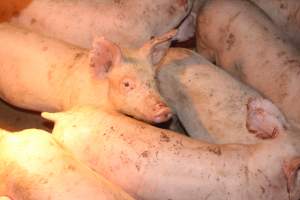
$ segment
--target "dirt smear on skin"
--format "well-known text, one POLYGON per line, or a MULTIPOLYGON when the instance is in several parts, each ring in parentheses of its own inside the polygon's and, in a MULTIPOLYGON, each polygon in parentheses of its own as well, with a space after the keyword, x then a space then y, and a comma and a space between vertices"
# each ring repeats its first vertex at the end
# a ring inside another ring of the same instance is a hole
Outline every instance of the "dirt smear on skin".
POLYGON ((25 8, 30 4, 32 0, 1 0, 0 3, 0 22, 4 22, 9 20, 11 17, 16 16, 25 8))

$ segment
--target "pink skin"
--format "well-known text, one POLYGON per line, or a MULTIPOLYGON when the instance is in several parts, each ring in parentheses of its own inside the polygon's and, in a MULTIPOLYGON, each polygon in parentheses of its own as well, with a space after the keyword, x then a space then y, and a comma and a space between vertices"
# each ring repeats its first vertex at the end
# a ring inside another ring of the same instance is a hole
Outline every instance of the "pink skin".
POLYGON ((269 101, 267 101, 263 99, 258 99, 250 98, 247 105, 247 117, 246 126, 250 132, 256 135, 256 137, 263 139, 267 139, 276 137, 280 132, 284 132, 285 131, 287 127, 287 123, 280 112, 277 107, 276 107, 269 101))
POLYGON ((155 81, 155 69, 154 65, 164 55, 163 51, 157 54, 155 47, 160 44, 169 40, 175 36, 177 31, 173 30, 159 37, 154 38, 146 43, 139 49, 122 49, 117 45, 101 37, 94 41, 93 49, 90 52, 53 39, 44 37, 38 34, 4 23, 0 24, 0 42, 8 45, 0 47, 0 62, 1 68, 0 83, 0 97, 9 103, 22 108, 38 111, 57 111, 66 110, 79 105, 89 105, 102 106, 108 109, 116 110, 142 120, 153 123, 158 123, 166 121, 170 118, 172 114, 170 109, 166 105, 163 99, 158 92, 155 81), (32 76, 33 71, 39 76, 32 76))
MULTIPOLYGON (((250 1, 244 0, 229 0, 225 1, 211 0, 205 3, 198 14, 197 29, 197 48, 199 52, 234 76, 255 89, 264 96, 272 101, 286 116, 291 124, 299 127, 300 121, 300 103, 299 99, 300 95, 300 54, 298 50, 291 41, 287 38, 286 29, 278 27, 270 17, 258 7, 250 1)), ((282 2, 283 10, 286 10, 284 1, 275 1, 279 4, 282 2)), ((263 1, 266 3, 272 4, 272 1, 263 1)))
POLYGON ((136 0, 110 0, 100 1, 96 0, 82 1, 78 1, 66 0, 62 1, 50 0, 32 0, 30 4, 16 16, 12 20, 12 22, 24 27, 44 34, 56 38, 66 41, 72 44, 86 48, 91 48, 94 38, 102 36, 123 47, 137 48, 152 38, 165 33, 179 26, 180 24, 190 12, 194 0, 142 0, 144 1, 136 0), (79 16, 78 20, 74 20, 74 16, 79 16))
POLYGON ((49 133, 38 129, 27 129, 20 132, 8 132, 0 129, 0 145, 1 149, 0 156, 0 196, 4 195, 13 200, 81 200, 83 199, 88 200, 102 199, 100 200, 134 200, 120 188, 106 180, 101 175, 97 174, 81 162, 76 159, 70 152, 49 133))
MULTIPOLYGON (((266 140, 260 140, 255 144, 251 145, 233 144, 220 145, 207 143, 199 140, 194 140, 167 130, 162 130, 119 114, 114 112, 107 112, 102 109, 91 107, 80 107, 64 113, 42 113, 43 117, 55 121, 55 127, 52 133, 55 138, 69 148, 75 156, 97 172, 104 175, 107 179, 117 184, 134 197, 138 199, 151 200, 170 199, 193 200, 204 199, 208 196, 212 199, 232 199, 295 200, 299 200, 299 180, 295 178, 298 171, 299 142, 288 132, 279 132, 277 137, 266 140)), ((286 131, 280 121, 269 124, 270 120, 262 121, 252 110, 252 105, 249 111, 254 115, 248 115, 250 123, 256 120, 257 122, 253 129, 258 128, 257 133, 260 129, 268 131, 278 128, 278 130, 286 131)), ((281 119, 271 115, 276 113, 266 100, 256 99, 254 105, 261 104, 260 108, 266 109, 266 118, 281 119)))
POLYGON ((170 32, 158 38, 153 39, 147 43, 138 52, 130 52, 128 57, 133 63, 128 63, 122 56, 120 48, 115 45, 109 45, 104 48, 97 48, 97 42, 103 43, 101 39, 95 42, 92 55, 103 54, 107 54, 109 49, 113 52, 111 55, 107 55, 108 58, 114 58, 111 60, 101 60, 102 63, 99 63, 99 60, 92 60, 91 66, 104 66, 104 68, 96 68, 96 75, 100 76, 107 76, 109 83, 109 96, 113 104, 117 110, 148 122, 160 123, 169 120, 172 116, 172 110, 161 100, 162 98, 158 92, 155 79, 154 81, 156 68, 153 67, 151 63, 156 63, 164 53, 155 57, 151 57, 155 52, 153 48, 158 44, 167 40, 175 35, 177 31, 170 31, 170 32))

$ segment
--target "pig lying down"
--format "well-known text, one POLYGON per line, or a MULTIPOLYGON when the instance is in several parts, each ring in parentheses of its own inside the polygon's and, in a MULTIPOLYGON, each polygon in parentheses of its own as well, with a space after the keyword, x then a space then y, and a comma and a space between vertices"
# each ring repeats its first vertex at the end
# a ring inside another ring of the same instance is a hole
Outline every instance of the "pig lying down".
MULTIPOLYGON (((190 12, 193 0, 141 0, 108 0, 104 1, 94 0, 85 1, 63 0, 32 0, 24 10, 20 11, 18 15, 12 19, 12 22, 27 28, 52 37, 58 38, 76 45, 87 48, 92 47, 93 39, 99 36, 103 36, 123 47, 139 47, 154 36, 158 36, 178 26, 190 12)), ((180 37, 186 37, 186 30, 180 29, 180 37)), ((183 25, 183 29, 191 27, 183 25)), ((177 38, 180 40, 184 40, 188 38, 177 38)))
POLYGON ((232 74, 259 91, 277 105, 284 113, 290 121, 300 124, 300 52, 287 41, 280 30, 260 9, 250 2, 234 0, 222 1, 212 0, 206 2, 199 12, 198 20, 197 47, 200 53, 204 55, 211 60, 215 60, 217 64, 232 74))
POLYGON ((16 106, 27 109, 38 111, 56 111, 65 110, 77 105, 89 104, 94 105, 98 105, 117 110, 124 113, 146 121, 158 123, 168 120, 171 116, 171 112, 162 99, 157 90, 154 78, 155 74, 152 57, 155 52, 153 49, 156 45, 169 40, 174 36, 176 32, 172 31, 160 37, 151 40, 139 49, 120 49, 118 46, 103 38, 99 38, 95 40, 93 48, 90 52, 67 44, 59 41, 41 36, 32 32, 4 23, 0 25, 0 43, 5 45, 0 46, 0 96, 6 101, 16 106))
POLYGON ((223 70, 214 65, 198 54, 190 50, 175 48, 171 48, 160 64, 158 75, 159 85, 160 91, 162 95, 166 100, 168 104, 176 113, 187 131, 193 138, 197 138, 215 143, 242 143, 246 144, 253 143, 257 143, 260 139, 255 136, 259 135, 250 134, 246 126, 247 110, 247 105, 250 99, 262 97, 257 92, 234 78, 223 70), (206 131, 200 131, 203 126, 206 131))
POLYGON ((282 1, 274 0, 250 0, 253 2, 259 7, 265 11, 275 24, 279 26, 281 30, 284 30, 285 34, 287 34, 292 41, 296 44, 297 48, 300 48, 300 1, 298 0, 286 0, 282 1))
MULTIPOLYGON (((170 199, 175 200, 224 199, 241 200, 239 199, 284 200, 292 199, 298 200, 300 196, 300 181, 297 177, 299 164, 299 145, 289 129, 285 130, 280 120, 270 120, 262 121, 260 113, 255 111, 270 110, 270 104, 276 110, 272 103, 263 103, 267 100, 255 99, 249 105, 249 114, 248 123, 252 130, 258 132, 276 129, 280 131, 276 137, 260 141, 253 145, 245 145, 231 144, 225 145, 211 144, 188 138, 170 131, 160 129, 135 120, 111 111, 107 112, 102 109, 87 107, 78 108, 62 113, 42 113, 43 116, 54 121, 55 125, 53 136, 64 145, 80 160, 88 165, 92 169, 123 188, 127 192, 137 199, 150 200, 170 199)), ((272 112, 266 112, 266 118, 277 119, 272 112)))
POLYGON ((118 187, 110 183, 105 179, 91 170, 82 163, 74 158, 72 154, 68 151, 60 144, 47 132, 35 129, 28 129, 23 131, 12 133, 0 130, 0 180, 0 196, 7 196, 11 200, 84 200, 93 200, 97 199, 106 200, 134 200, 118 187))

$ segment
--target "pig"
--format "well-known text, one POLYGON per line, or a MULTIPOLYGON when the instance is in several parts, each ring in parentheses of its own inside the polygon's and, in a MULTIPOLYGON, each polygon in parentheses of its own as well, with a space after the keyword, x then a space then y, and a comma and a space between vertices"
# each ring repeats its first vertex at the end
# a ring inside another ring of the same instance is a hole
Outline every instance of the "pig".
POLYGON ((11 132, 0 130, 0 180, 0 196, 6 197, 12 200, 19 200, 23 199, 30 200, 83 200, 81 199, 92 200, 98 199, 105 200, 132 200, 134 199, 117 186, 111 183, 79 161, 47 132, 36 129, 28 129, 18 132, 11 132))
POLYGON ((256 144, 227 144, 223 145, 207 143, 199 140, 195 140, 168 130, 163 130, 128 117, 111 110, 106 111, 102 108, 87 106, 78 107, 66 112, 54 113, 42 113, 43 117, 54 121, 55 125, 52 133, 54 137, 73 153, 76 157, 95 171, 101 174, 110 181, 120 186, 136 199, 151 200, 167 199, 178 200, 196 200, 203 199, 220 200, 227 199, 238 200, 242 199, 281 200, 293 199, 298 200, 300 196, 299 175, 297 178, 299 163, 299 140, 294 138, 300 134, 289 134, 290 130, 284 128, 282 123, 274 116, 274 112, 257 112, 274 108, 273 104, 263 103, 268 100, 253 99, 249 105, 249 114, 247 120, 250 128, 258 133, 265 131, 270 131, 270 137, 274 128, 280 130, 276 137, 261 140, 256 144), (271 120, 261 120, 263 113, 264 117, 271 120))
MULTIPOLYGON (((260 94, 254 90, 233 77, 225 71, 216 66, 197 53, 193 51, 181 48, 172 48, 168 50, 167 54, 159 64, 158 71, 158 83, 160 92, 168 104, 175 112, 190 136, 210 142, 217 143, 240 143, 247 144, 256 143, 261 139, 256 137, 259 135, 250 134, 245 122, 247 117, 247 105, 250 99, 257 98, 262 98, 260 94)), ((285 120, 281 119, 282 123, 286 124, 285 120)))
POLYGON ((300 13, 299 14, 300 6, 300 2, 297 0, 267 0, 269 1, 263 0, 250 0, 253 2, 259 7, 267 13, 274 23, 280 27, 280 29, 284 30, 284 33, 287 34, 290 39, 291 39, 298 49, 300 48, 300 13))
POLYGON ((152 39, 142 47, 138 49, 122 49, 115 44, 101 37, 96 40, 93 48, 90 52, 57 40, 45 37, 35 33, 3 22, 0 26, 0 43, 5 45, 0 46, 0 97, 11 104, 26 109, 38 111, 56 111, 65 110, 77 105, 89 104, 96 105, 103 105, 139 119, 154 123, 158 123, 166 121, 172 116, 172 112, 166 105, 158 92, 154 77, 155 75, 155 68, 152 63, 153 48, 158 44, 168 40, 176 34, 175 29, 160 37, 152 39))
MULTIPOLYGON (((31 0, 25 9, 21 10, 10 20, 11 22, 46 35, 60 39, 85 48, 91 48, 95 37, 103 36, 120 46, 126 48, 138 48, 153 37, 163 34, 174 28, 179 26, 180 24, 190 12, 194 0, 142 0, 108 0, 104 1, 94 0, 84 1, 62 0, 31 0)), ((178 40, 184 40, 188 39, 179 37, 189 37, 188 34, 183 34, 185 28, 189 27, 189 22, 186 22, 184 26, 180 28, 178 40)))
POLYGON ((274 103, 285 114, 292 124, 299 125, 300 121, 300 103, 298 100, 300 96, 300 56, 299 52, 286 38, 277 26, 273 24, 269 17, 261 10, 251 2, 242 0, 242 1, 235 0, 221 1, 211 0, 213 1, 207 1, 198 14, 197 45, 198 52, 224 69, 243 82, 248 84, 260 92, 274 103))

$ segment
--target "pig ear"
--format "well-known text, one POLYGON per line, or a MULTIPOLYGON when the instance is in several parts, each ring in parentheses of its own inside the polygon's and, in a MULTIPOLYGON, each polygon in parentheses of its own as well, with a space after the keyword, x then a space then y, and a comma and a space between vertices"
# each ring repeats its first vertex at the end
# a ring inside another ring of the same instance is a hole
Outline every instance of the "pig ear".
POLYGON ((92 49, 90 53, 90 67, 91 67, 94 74, 95 75, 100 77, 103 78, 112 70, 112 68, 120 65, 122 59, 122 55, 121 50, 117 45, 109 41, 102 37, 96 39, 93 43, 93 45, 92 49))
POLYGON ((168 46, 164 45, 162 45, 162 43, 167 42, 171 42, 171 39, 174 38, 178 30, 174 29, 162 35, 163 36, 156 37, 144 44, 142 48, 140 48, 139 53, 141 57, 145 57, 148 60, 154 65, 159 63, 159 62, 165 54, 167 50, 169 45, 168 46))
POLYGON ((250 133, 254 133, 258 138, 264 139, 273 138, 277 135, 284 131, 287 127, 287 123, 284 117, 277 107, 272 103, 269 100, 261 98, 251 98, 248 100, 247 107, 247 113, 246 126, 250 133))

